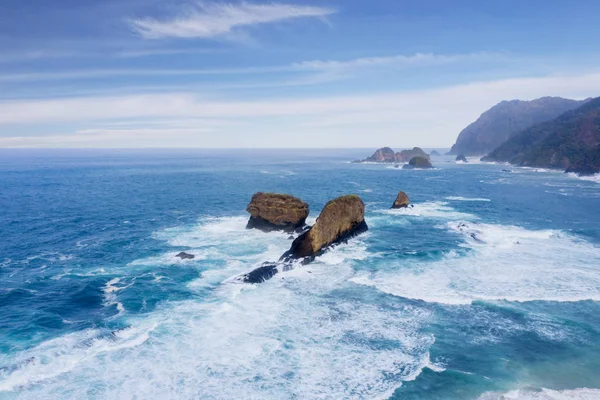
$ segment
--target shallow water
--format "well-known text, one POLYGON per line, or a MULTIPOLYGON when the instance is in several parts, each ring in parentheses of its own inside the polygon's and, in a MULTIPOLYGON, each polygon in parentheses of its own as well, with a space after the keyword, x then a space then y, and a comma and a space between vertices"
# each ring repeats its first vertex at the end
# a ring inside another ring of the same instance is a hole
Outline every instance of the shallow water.
POLYGON ((364 157, 368 150, 225 151, 1 150, 0 155, 0 315, 0 399, 112 398, 295 399, 386 398, 401 399, 600 399, 600 211, 600 185, 596 177, 582 179, 553 171, 509 167, 482 163, 455 164, 452 157, 433 159, 436 170, 404 170, 376 164, 351 164, 346 161, 364 157), (355 192, 365 200, 369 232, 327 253, 311 264, 282 273, 260 285, 238 284, 233 278, 279 256, 291 245, 287 234, 247 231, 245 207, 254 191, 290 192, 310 203, 312 222, 328 199, 355 192), (399 189, 406 191, 415 207, 402 210, 388 210, 399 189), (197 255, 192 261, 174 257, 181 250, 197 255))

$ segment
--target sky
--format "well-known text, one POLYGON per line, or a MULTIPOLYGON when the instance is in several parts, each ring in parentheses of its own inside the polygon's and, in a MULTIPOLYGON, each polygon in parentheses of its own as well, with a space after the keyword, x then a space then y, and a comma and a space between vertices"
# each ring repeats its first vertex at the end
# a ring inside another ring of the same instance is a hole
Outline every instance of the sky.
POLYGON ((599 2, 595 0, 514 0, 492 1, 468 0, 347 0, 264 2, 161 0, 0 0, 0 147, 88 147, 97 148, 172 147, 195 148, 297 148, 450 147, 460 131, 485 111, 502 100, 558 96, 579 99, 600 96, 599 2))

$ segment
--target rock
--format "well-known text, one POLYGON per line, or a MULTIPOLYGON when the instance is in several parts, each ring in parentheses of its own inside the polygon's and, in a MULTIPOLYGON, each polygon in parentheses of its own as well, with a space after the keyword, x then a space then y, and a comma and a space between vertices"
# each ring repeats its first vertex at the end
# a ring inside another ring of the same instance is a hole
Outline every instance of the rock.
POLYGON ((583 163, 579 165, 575 165, 571 166, 564 171, 567 173, 574 173, 578 175, 579 176, 592 176, 597 174, 600 173, 600 168, 590 164, 585 164, 583 163))
POLYGON ((404 208, 408 207, 409 203, 409 199, 406 193, 402 191, 400 191, 397 196, 391 208, 393 209, 404 208))
POLYGON ((336 198, 330 201, 326 204, 314 225, 307 231, 294 240, 289 251, 282 256, 281 260, 290 260, 304 258, 305 262, 311 261, 315 257, 321 254, 329 246, 346 241, 346 240, 367 230, 368 226, 364 220, 364 204, 360 197, 356 195, 347 195, 336 198))
POLYGON ((268 262, 248 273, 241 276, 240 280, 245 283, 261 283, 271 278, 279 272, 277 263, 270 263, 268 262))
POLYGON ((415 147, 411 150, 402 150, 402 151, 395 154, 395 161, 398 162, 403 163, 407 162, 414 157, 422 157, 428 159, 430 158, 429 154, 428 154, 420 148, 419 147, 415 147))
POLYGON ((441 154, 435 150, 433 150, 430 154, 431 157, 435 157, 433 156, 437 157, 441 156, 441 154))
POLYGON ((403 169, 416 169, 414 168, 423 169, 431 168, 433 167, 431 163, 427 158, 421 157, 413 157, 409 162, 408 164, 403 166, 403 169))
POLYGON ((395 153, 394 150, 388 147, 377 149, 374 154, 364 160, 352 161, 355 162, 366 162, 389 163, 405 163, 413 157, 420 156, 429 159, 430 156, 419 147, 415 147, 412 149, 404 150, 395 153))
POLYGON ((304 227, 306 219, 309 213, 309 208, 308 204, 293 196, 285 194, 267 193, 259 192, 254 194, 247 208, 247 210, 251 215, 246 228, 251 229, 258 229, 267 232, 276 230, 280 230, 288 232, 299 231, 304 227))
POLYGON ((463 154, 459 154, 455 159, 455 162, 459 162, 468 163, 468 161, 464 155, 463 154))
POLYGON ((195 255, 184 252, 181 252, 177 254, 176 257, 179 257, 181 259, 194 259, 195 257, 195 255))
POLYGON ((370 162, 394 162, 395 158, 395 154, 393 150, 392 149, 388 147, 384 147, 377 150, 375 152, 372 156, 368 157, 365 161, 370 162))

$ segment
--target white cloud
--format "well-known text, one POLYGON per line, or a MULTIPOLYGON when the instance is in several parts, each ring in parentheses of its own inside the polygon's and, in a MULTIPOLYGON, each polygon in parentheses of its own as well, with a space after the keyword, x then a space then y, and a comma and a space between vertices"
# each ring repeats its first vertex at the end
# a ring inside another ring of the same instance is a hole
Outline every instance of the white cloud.
POLYGON ((149 39, 154 39, 171 37, 184 38, 209 38, 228 35, 238 28, 259 24, 270 23, 285 20, 304 17, 325 17, 336 12, 335 10, 323 7, 273 3, 267 4, 254 4, 242 2, 237 4, 227 3, 199 3, 189 9, 182 15, 172 19, 162 21, 152 18, 138 19, 131 21, 132 28, 143 37, 149 39))
MULTIPOLYGON (((200 136, 196 135, 193 127, 186 131, 187 146, 213 147, 371 147, 384 145, 399 146, 442 146, 452 144, 460 130, 475 119, 484 111, 500 101, 514 98, 529 99, 550 95, 582 99, 600 94, 600 72, 579 75, 539 77, 482 82, 424 90, 351 96, 292 98, 276 98, 258 101, 207 101, 188 93, 179 93, 133 96, 78 98, 0 103, 0 124, 19 126, 33 125, 41 128, 52 123, 75 124, 83 129, 92 124, 97 124, 123 119, 150 120, 160 118, 235 121, 235 125, 220 124, 213 133, 205 131, 200 136)), ((48 145, 48 138, 22 140, 14 138, 0 138, 0 146, 17 146, 21 143, 32 146, 69 146, 74 144, 58 140, 48 145)), ((169 126, 153 131, 153 143, 162 143, 166 146, 170 144, 169 126)), ((118 130, 118 135, 128 137, 137 129, 118 130)), ((106 137, 102 145, 110 147, 115 135, 106 137)), ((85 143, 85 135, 79 132, 78 137, 85 143)), ((197 128, 207 127, 199 120, 197 128)), ((140 146, 148 145, 140 139, 140 146)))
POLYGON ((470 61, 496 61, 508 59, 505 55, 494 53, 479 53, 463 54, 447 55, 428 53, 418 53, 411 55, 398 55, 383 57, 371 57, 357 58, 345 61, 333 60, 320 60, 308 61, 292 64, 299 69, 314 69, 318 70, 329 69, 344 69, 353 68, 374 67, 390 65, 404 65, 408 66, 415 65, 442 65, 452 63, 470 61))
MULTIPOLYGON (((357 58, 343 61, 335 60, 321 61, 317 60, 281 65, 254 67, 199 69, 95 69, 47 72, 19 73, 0 75, 0 81, 15 82, 90 79, 98 79, 127 76, 140 77, 165 76, 235 75, 267 74, 276 72, 303 73, 316 71, 340 74, 354 69, 367 68, 390 65, 396 66, 400 65, 405 66, 441 65, 464 62, 514 60, 501 54, 493 53, 480 53, 447 55, 441 54, 426 54, 419 53, 411 55, 400 55, 385 57, 375 57, 357 58)), ((153 54, 149 52, 145 54, 153 54)))

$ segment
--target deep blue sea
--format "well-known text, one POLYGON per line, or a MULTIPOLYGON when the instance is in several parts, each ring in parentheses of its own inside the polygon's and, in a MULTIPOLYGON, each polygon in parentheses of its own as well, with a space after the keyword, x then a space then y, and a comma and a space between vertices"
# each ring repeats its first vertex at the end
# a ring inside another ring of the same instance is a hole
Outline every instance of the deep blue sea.
POLYGON ((433 158, 434 170, 401 170, 389 165, 348 163, 371 154, 373 149, 357 150, 0 150, 0 399, 600 399, 600 178, 582 179, 559 172, 480 163, 456 164, 451 157, 433 158), (232 278, 278 258, 292 244, 287 234, 246 230, 246 204, 257 190, 294 194, 311 204, 310 223, 329 199, 354 192, 364 199, 369 231, 324 254, 311 264, 288 271, 258 285, 240 284, 232 278), (389 210, 399 190, 407 191, 414 208, 389 210), (174 256, 182 250, 196 255, 194 260, 180 260, 174 256))

